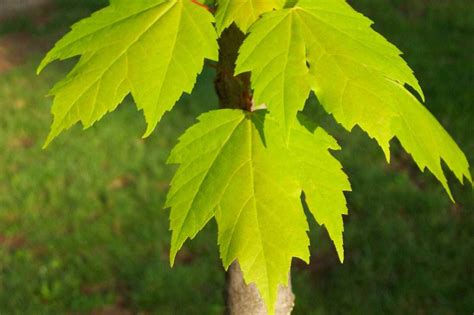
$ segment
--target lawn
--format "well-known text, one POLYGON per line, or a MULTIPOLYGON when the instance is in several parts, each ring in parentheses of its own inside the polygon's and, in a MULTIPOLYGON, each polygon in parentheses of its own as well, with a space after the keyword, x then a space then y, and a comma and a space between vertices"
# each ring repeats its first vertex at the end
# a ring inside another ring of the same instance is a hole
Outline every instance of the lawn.
MULTIPOLYGON (((168 210, 162 208, 174 167, 165 164, 168 153, 187 126, 191 125, 199 113, 218 107, 212 84, 213 70, 206 67, 193 94, 182 98, 173 112, 168 114, 150 138, 142 141, 141 136, 145 129, 144 119, 128 98, 117 110, 86 131, 77 126, 63 134, 46 150, 40 149, 49 129, 51 99, 45 97, 52 84, 65 75, 72 63, 55 64, 38 78, 34 71, 44 51, 58 35, 66 31, 65 25, 88 12, 87 5, 70 8, 66 0, 57 11, 46 18, 24 18, 0 25, 0 38, 26 31, 30 49, 24 61, 0 75, 0 147, 4 149, 0 157, 0 314, 222 314, 224 310, 224 272, 219 262, 214 222, 183 249, 174 268, 169 267, 168 210)), ((422 174, 397 142, 393 142, 392 163, 387 165, 378 146, 357 128, 350 135, 323 112, 314 97, 309 100, 305 111, 316 118, 338 138, 343 150, 337 153, 351 179, 354 191, 348 195, 350 214, 346 219, 345 245, 347 256, 344 264, 340 264, 326 232, 311 219, 312 261, 309 267, 295 260, 293 271, 297 300, 294 314, 471 314, 474 310, 474 196, 471 185, 462 186, 450 177, 457 204, 453 204, 431 174, 422 174)), ((474 43, 474 6, 470 0, 362 0, 353 2, 355 7, 376 21, 375 28, 399 46, 424 87, 428 107, 448 130, 474 165, 474 43)))

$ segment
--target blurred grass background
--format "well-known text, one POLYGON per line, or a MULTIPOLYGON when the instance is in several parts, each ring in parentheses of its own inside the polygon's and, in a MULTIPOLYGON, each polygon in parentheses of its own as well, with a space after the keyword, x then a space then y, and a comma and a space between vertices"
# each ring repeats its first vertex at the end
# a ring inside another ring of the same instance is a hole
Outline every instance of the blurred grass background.
MULTIPOLYGON (((130 99, 88 131, 83 131, 77 126, 63 135, 46 150, 40 150, 49 128, 51 99, 44 97, 51 85, 65 75, 72 63, 55 64, 38 78, 34 70, 43 54, 71 23, 103 5, 104 1, 59 1, 55 6, 0 23, 0 147, 4 151, 0 156, 0 314, 222 314, 224 310, 224 275, 218 257, 214 222, 193 241, 188 242, 179 257, 177 266, 171 269, 168 262, 169 237, 167 211, 161 208, 174 167, 164 165, 167 155, 179 136, 201 113, 217 106, 212 84, 213 70, 205 69, 192 96, 184 96, 149 139, 140 140, 146 125, 130 99)), ((474 307, 474 203, 472 187, 460 185, 450 176, 457 204, 453 204, 431 174, 419 172, 410 158, 394 140, 391 166, 385 163, 381 150, 358 129, 349 134, 323 113, 314 97, 308 102, 307 113, 316 117, 341 143, 343 150, 337 153, 351 179, 354 192, 348 194, 350 214, 346 219, 345 244, 347 255, 345 264, 340 264, 325 231, 311 220, 312 260, 310 266, 294 261, 294 288, 297 298, 295 314, 472 314, 474 307)), ((375 28, 402 49, 424 88, 429 108, 448 130, 474 165, 474 6, 471 0, 361 0, 352 2, 355 7, 376 21, 375 28)))

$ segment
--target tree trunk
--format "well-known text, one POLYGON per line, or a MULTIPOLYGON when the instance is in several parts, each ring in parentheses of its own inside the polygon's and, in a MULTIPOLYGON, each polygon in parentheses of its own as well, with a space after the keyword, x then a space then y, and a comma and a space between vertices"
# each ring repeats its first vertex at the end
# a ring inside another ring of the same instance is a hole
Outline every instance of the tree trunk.
MULTIPOLYGON (((240 109, 251 111, 257 104, 253 104, 250 82, 250 73, 242 74, 234 76, 235 64, 238 55, 238 51, 245 37, 245 36, 234 24, 222 33, 219 43, 219 62, 217 66, 217 74, 215 82, 215 87, 219 100, 221 108, 229 108, 240 109)), ((228 270, 226 280, 226 298, 228 315, 266 315, 267 313, 265 305, 255 285, 247 285, 244 280, 240 265, 235 261, 228 270)), ((279 288, 278 297, 275 307, 276 315, 287 315, 291 314, 294 304, 294 297, 291 286, 291 278, 289 275, 288 286, 279 288)))
MULTIPOLYGON (((255 285, 254 284, 248 285, 244 281, 242 272, 238 263, 237 262, 232 264, 228 271, 227 278, 227 303, 228 313, 231 315, 266 315, 267 313, 265 305, 261 298, 255 285)), ((292 292, 291 281, 291 276, 289 276, 288 285, 287 287, 280 286, 278 293, 278 298, 275 307, 275 315, 289 315, 293 311, 295 296, 292 292)))

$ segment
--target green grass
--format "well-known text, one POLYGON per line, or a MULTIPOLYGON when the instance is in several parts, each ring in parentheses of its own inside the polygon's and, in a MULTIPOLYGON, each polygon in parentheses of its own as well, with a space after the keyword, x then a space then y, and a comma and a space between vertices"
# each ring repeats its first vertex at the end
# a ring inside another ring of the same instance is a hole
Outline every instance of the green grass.
MULTIPOLYGON (((0 76, 0 147, 4 149, 0 157, 0 314, 86 314, 103 309, 126 309, 135 314, 222 314, 224 310, 224 276, 218 257, 214 223, 187 245, 172 270, 168 262, 169 238, 167 212, 162 206, 174 168, 165 165, 167 155, 177 138, 199 113, 216 107, 217 102, 212 90, 212 70, 206 70, 192 96, 185 96, 148 140, 140 140, 145 127, 142 116, 129 100, 91 129, 84 131, 78 126, 65 133, 46 150, 40 150, 51 120, 49 113, 51 100, 44 97, 49 87, 67 72, 67 65, 56 65, 39 78, 33 73, 41 55, 36 54, 28 63, 0 76)), ((451 204, 445 192, 429 173, 421 174, 394 141, 393 164, 386 166, 381 150, 358 129, 349 135, 317 108, 314 97, 308 104, 307 112, 321 120, 324 126, 336 135, 344 149, 337 153, 351 179, 354 192, 348 194, 350 214, 346 221, 345 244, 347 255, 345 263, 341 265, 325 232, 311 220, 312 262, 309 267, 295 261, 294 274, 294 289, 297 295, 296 314, 471 314, 474 309, 474 201, 472 187, 459 185, 450 177, 458 204, 451 204)), ((429 107, 446 127, 466 153, 470 162, 474 164, 474 130, 472 41, 474 8, 470 1, 363 0, 353 4, 378 22, 375 27, 400 47, 415 70, 425 90, 429 107)), ((38 37, 50 37, 58 25, 53 20, 38 37)))

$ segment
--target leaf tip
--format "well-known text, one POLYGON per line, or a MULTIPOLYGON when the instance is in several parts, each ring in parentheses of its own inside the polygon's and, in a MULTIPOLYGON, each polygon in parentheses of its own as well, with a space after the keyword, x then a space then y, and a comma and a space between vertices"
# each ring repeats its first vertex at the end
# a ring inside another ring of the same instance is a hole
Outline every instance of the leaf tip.
POLYGON ((389 165, 391 161, 391 155, 389 145, 385 145, 381 147, 383 148, 382 149, 386 160, 389 165))
POLYGON ((36 75, 40 75, 41 73, 47 65, 44 61, 44 59, 39 65, 36 70, 36 75))
POLYGON ((170 250, 169 259, 171 268, 173 268, 175 265, 177 253, 178 253, 179 249, 178 247, 172 244, 170 250))
POLYGON ((154 124, 148 124, 147 128, 144 134, 142 135, 142 139, 146 139, 147 138, 151 135, 155 128, 156 124, 156 123, 154 124))
POLYGON ((338 257, 341 263, 342 264, 343 264, 345 259, 344 248, 342 244, 339 247, 338 245, 337 251, 338 257))
POLYGON ((170 252, 170 258, 169 256, 170 263, 170 267, 173 268, 175 264, 175 261, 176 255, 172 255, 170 252))
POLYGON ((40 75, 43 70, 44 70, 44 66, 43 66, 40 64, 36 69, 36 75, 40 75))
POLYGON ((42 149, 44 150, 48 148, 48 147, 55 138, 57 137, 58 133, 58 132, 53 129, 52 128, 46 139, 44 143, 43 144, 42 149))
POLYGON ((38 75, 52 62, 54 58, 51 57, 49 52, 42 60, 36 70, 36 74, 38 75))
POLYGON ((470 168, 468 168, 464 175, 470 184, 472 185, 474 184, 471 173, 469 169, 470 168))
POLYGON ((456 203, 455 199, 454 198, 451 190, 447 182, 447 180, 443 181, 441 183, 443 187, 447 193, 452 203, 456 203))

